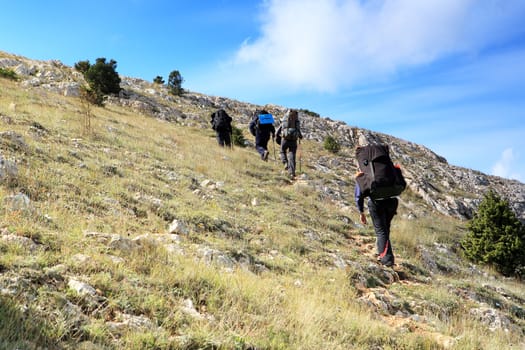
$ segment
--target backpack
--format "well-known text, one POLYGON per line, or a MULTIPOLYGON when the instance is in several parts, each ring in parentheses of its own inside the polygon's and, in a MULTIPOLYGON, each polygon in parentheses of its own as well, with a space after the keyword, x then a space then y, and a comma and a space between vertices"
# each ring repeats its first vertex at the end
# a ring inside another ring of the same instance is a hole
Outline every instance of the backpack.
POLYGON ((376 144, 358 147, 356 151, 356 156, 358 163, 361 172, 357 175, 356 180, 363 195, 368 196, 372 199, 382 199, 400 195, 406 187, 406 182, 398 165, 394 165, 389 155, 389 149, 387 145, 381 144, 376 144))
MULTIPOLYGON (((261 130, 265 130, 267 131, 272 129, 274 121, 273 115, 269 113, 265 110, 256 110, 254 114, 255 125, 254 125, 256 129, 261 130)), ((255 128, 252 133, 254 136, 255 134, 255 128)))
POLYGON ((232 119, 223 109, 221 109, 216 112, 212 114, 212 128, 217 131, 226 131, 230 129, 230 127, 232 119))
POLYGON ((299 136, 299 125, 298 114, 296 110, 291 110, 282 118, 281 125, 281 129, 282 137, 287 140, 297 140, 299 136))

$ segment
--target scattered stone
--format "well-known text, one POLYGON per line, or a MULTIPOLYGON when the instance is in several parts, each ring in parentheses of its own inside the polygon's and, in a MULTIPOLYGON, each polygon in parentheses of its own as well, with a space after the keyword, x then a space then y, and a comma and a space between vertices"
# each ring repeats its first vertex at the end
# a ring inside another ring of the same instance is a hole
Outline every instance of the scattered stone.
POLYGON ((93 296, 97 295, 97 291, 91 286, 86 283, 74 279, 70 279, 68 282, 68 287, 73 290, 78 294, 81 295, 88 295, 93 296))
POLYGON ((150 319, 143 315, 139 315, 139 316, 122 313, 117 313, 115 321, 111 321, 106 323, 108 329, 112 332, 118 333, 122 333, 127 331, 148 330, 153 330, 156 328, 154 324, 150 319))
POLYGON ((6 236, 5 234, 0 236, 0 239, 4 242, 8 243, 9 244, 16 244, 24 248, 29 250, 30 252, 34 252, 38 247, 38 246, 32 239, 22 236, 15 235, 11 234, 7 234, 6 236))
POLYGON ((174 220, 173 220, 168 229, 168 233, 173 234, 181 234, 186 235, 190 232, 189 231, 186 225, 177 219, 176 219, 174 220))
POLYGON ((25 152, 29 151, 29 147, 25 141, 22 135, 18 134, 17 132, 11 131, 6 131, 4 132, 0 132, 0 144, 4 144, 7 147, 15 151, 20 151, 25 152))
POLYGON ((477 308, 470 309, 470 314, 478 318, 482 323, 486 324, 491 332, 494 332, 498 330, 502 330, 508 332, 512 327, 517 328, 512 323, 509 318, 497 310, 484 305, 477 308))
POLYGON ((72 256, 72 261, 77 264, 85 264, 92 259, 91 258, 91 257, 87 255, 79 253, 72 256))
POLYGON ((14 211, 31 212, 33 209, 31 203, 31 202, 28 196, 22 193, 21 193, 14 195, 5 197, 4 200, 4 204, 10 211, 14 211))

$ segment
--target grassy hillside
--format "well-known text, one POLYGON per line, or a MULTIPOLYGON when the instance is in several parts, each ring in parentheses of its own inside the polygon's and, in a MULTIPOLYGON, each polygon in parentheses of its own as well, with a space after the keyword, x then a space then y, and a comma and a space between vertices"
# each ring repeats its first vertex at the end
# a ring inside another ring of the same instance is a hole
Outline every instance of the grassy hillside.
MULTIPOLYGON (((317 142, 305 140, 301 145, 301 171, 298 182, 291 184, 272 153, 269 163, 261 161, 253 148, 224 149, 217 146, 212 130, 158 120, 114 104, 91 109, 90 128, 85 125, 87 111, 77 98, 57 95, 42 89, 25 89, 13 80, 0 79, 0 146, 4 164, 16 165, 17 172, 5 177, 0 186, 0 349, 457 349, 523 349, 525 291, 521 283, 465 263, 458 254, 457 243, 464 233, 464 222, 438 215, 409 220, 408 209, 418 205, 418 197, 408 191, 401 196, 401 210, 394 220, 392 239, 398 260, 396 269, 381 268, 373 259, 375 238, 372 228, 358 225, 354 208, 337 205, 319 188, 328 181, 341 181, 341 187, 353 185, 351 180, 315 167, 317 159, 334 157, 317 142)), ((172 101, 206 121, 213 108, 183 103, 183 99, 172 101)), ((352 188, 341 188, 342 193, 352 193, 352 188)))

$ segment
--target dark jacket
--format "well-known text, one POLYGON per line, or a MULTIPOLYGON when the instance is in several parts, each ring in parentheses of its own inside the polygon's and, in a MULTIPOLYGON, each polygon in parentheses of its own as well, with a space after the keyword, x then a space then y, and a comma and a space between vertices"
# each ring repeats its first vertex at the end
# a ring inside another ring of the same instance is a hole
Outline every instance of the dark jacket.
POLYGON ((232 118, 228 115, 226 111, 222 109, 219 109, 219 110, 211 114, 211 120, 210 122, 212 126, 212 129, 219 133, 224 133, 231 134, 232 132, 232 118), (217 126, 217 121, 222 118, 224 118, 225 122, 223 126, 222 127, 218 125, 217 126))
POLYGON ((271 135, 275 138, 275 128, 273 124, 268 124, 258 125, 258 115, 254 115, 249 125, 249 129, 251 134, 256 137, 256 144, 267 143, 271 135))

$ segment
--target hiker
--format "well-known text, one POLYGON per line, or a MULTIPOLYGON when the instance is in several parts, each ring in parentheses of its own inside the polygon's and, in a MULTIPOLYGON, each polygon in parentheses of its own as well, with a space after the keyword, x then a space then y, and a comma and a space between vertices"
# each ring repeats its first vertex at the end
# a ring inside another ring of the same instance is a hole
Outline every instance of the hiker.
POLYGON ((210 123, 212 124, 212 129, 215 130, 218 144, 222 147, 226 146, 231 147, 232 124, 231 126, 232 119, 227 113, 224 109, 219 109, 219 110, 211 114, 211 119, 210 123))
POLYGON ((276 141, 280 146, 280 158, 291 179, 294 179, 296 175, 296 155, 298 147, 298 140, 303 138, 300 128, 300 123, 297 110, 291 109, 286 112, 284 117, 282 118, 281 123, 276 132, 276 141))
POLYGON ((272 140, 275 138, 275 128, 273 124, 274 120, 272 115, 265 110, 256 110, 249 125, 249 129, 251 134, 255 137, 255 146, 257 151, 260 155, 262 160, 267 161, 269 153, 268 148, 268 143, 271 135, 272 140))
POLYGON ((383 265, 389 267, 394 266, 395 260, 392 245, 390 239, 390 232, 391 222, 397 211, 398 205, 398 200, 397 196, 405 189, 406 183, 403 177, 399 166, 393 164, 389 156, 388 146, 384 145, 367 145, 356 149, 356 155, 358 162, 358 171, 356 175, 355 198, 356 204, 360 214, 360 220, 363 225, 367 225, 367 219, 364 210, 364 201, 368 196, 368 209, 374 228, 376 236, 377 255, 377 260, 383 265))
MULTIPOLYGON (((378 256, 377 260, 383 265, 390 267, 394 265, 395 259, 390 239, 390 230, 391 222, 396 212, 398 205, 398 200, 395 196, 389 198, 373 200, 368 197, 368 210, 373 223, 376 236, 376 243, 378 256)), ((364 197, 359 185, 356 181, 355 194, 355 199, 360 215, 360 220, 363 225, 367 225, 367 219, 364 210, 364 197)))

